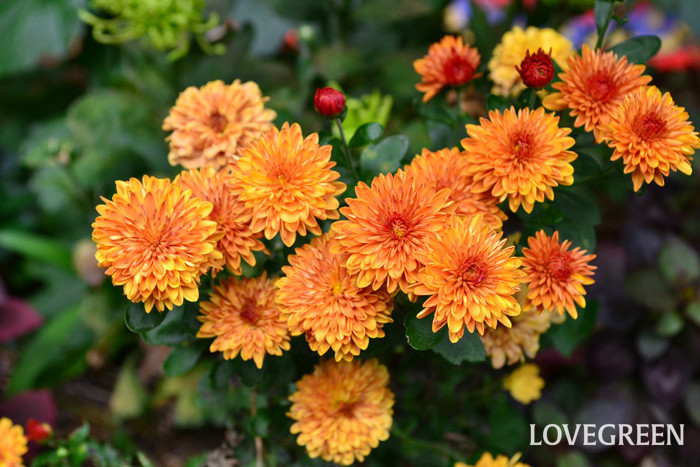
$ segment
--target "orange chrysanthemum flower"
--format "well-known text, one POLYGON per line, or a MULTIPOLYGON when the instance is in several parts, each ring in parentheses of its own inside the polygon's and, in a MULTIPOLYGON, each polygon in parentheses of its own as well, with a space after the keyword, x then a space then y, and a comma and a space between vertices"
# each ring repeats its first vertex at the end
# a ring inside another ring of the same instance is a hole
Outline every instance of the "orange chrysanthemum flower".
POLYGON ((568 69, 559 75, 561 82, 554 83, 552 87, 559 91, 551 94, 544 99, 543 105, 550 110, 562 110, 569 107, 571 116, 576 117, 574 124, 577 128, 583 125, 586 131, 593 131, 597 142, 601 141, 600 131, 608 122, 611 114, 627 95, 652 81, 650 76, 642 75, 645 69, 644 65, 629 64, 625 56, 619 59, 614 52, 593 51, 584 43, 581 55, 573 55, 568 60, 568 69))
POLYGON ((568 128, 558 128, 559 118, 552 114, 546 113, 541 107, 536 110, 522 109, 517 111, 513 107, 505 110, 503 114, 499 111, 490 111, 488 120, 482 118, 479 125, 466 125, 469 137, 461 140, 467 159, 469 172, 475 182, 472 189, 478 192, 489 192, 500 201, 508 199, 510 209, 515 212, 521 204, 525 212, 531 212, 535 202, 543 202, 545 198, 554 199, 553 187, 560 185, 571 185, 573 181, 573 166, 569 163, 576 159, 577 154, 567 149, 574 145, 575 140, 567 135, 572 131, 568 128))
POLYGON ((111 276, 114 285, 124 286, 125 295, 134 303, 144 302, 147 313, 155 305, 159 312, 182 304, 184 300, 195 301, 199 298, 198 284, 200 276, 212 268, 220 267, 221 253, 216 250, 216 245, 221 235, 217 230, 216 223, 207 219, 212 210, 212 203, 192 196, 190 191, 182 188, 166 179, 144 176, 142 182, 135 178, 116 182, 117 192, 110 201, 102 198, 105 204, 95 207, 100 214, 92 225, 93 229, 92 239, 97 245, 96 257, 100 267, 107 268, 106 274, 111 276))
POLYGON ((622 159, 625 165, 624 173, 631 173, 635 191, 639 190, 644 182, 648 183, 655 182, 660 186, 664 186, 664 177, 669 175, 670 170, 679 171, 687 175, 692 174, 691 161, 696 148, 700 147, 700 140, 688 118, 688 114, 684 108, 675 105, 669 93, 662 95, 657 87, 646 87, 628 95, 623 102, 611 116, 608 126, 602 133, 609 146, 614 149, 612 160, 622 159))
POLYGON ((490 192, 476 192, 472 189, 474 181, 468 170, 468 161, 457 147, 451 149, 442 149, 434 152, 423 148, 421 155, 414 158, 411 163, 405 167, 407 172, 413 172, 416 176, 436 185, 436 190, 450 189, 448 200, 455 202, 455 214, 468 215, 483 214, 483 221, 493 228, 501 229, 503 221, 508 218, 499 208, 497 204, 498 200, 492 196, 490 192))
POLYGON ((502 454, 498 454, 495 458, 488 452, 484 452, 481 457, 474 466, 467 465, 461 462, 456 463, 453 467, 530 467, 530 465, 520 462, 521 453, 518 453, 511 458, 509 458, 502 454))
POLYGON ((388 387, 389 375, 387 368, 375 360, 365 361, 355 360, 351 362, 326 360, 317 366, 312 374, 304 376, 297 384, 297 391, 289 397, 292 405, 287 415, 295 421, 291 428, 291 434, 298 434, 297 443, 306 447, 309 456, 313 458, 320 457, 326 461, 349 465, 356 461, 361 462, 379 442, 388 439, 392 423, 394 396, 388 387))
POLYGON ((535 237, 528 237, 528 248, 523 248, 523 269, 526 274, 524 282, 528 283, 529 289, 525 306, 526 310, 534 308, 539 311, 556 309, 562 315, 565 309, 573 318, 577 318, 576 304, 583 308, 585 307, 585 291, 583 286, 591 284, 595 281, 591 278, 596 267, 588 264, 596 255, 586 255, 586 251, 579 248, 569 250, 571 242, 567 240, 559 244, 559 234, 556 230, 551 238, 542 229, 536 233, 535 237))
POLYGON ((0 419, 0 466, 5 467, 19 467, 23 466, 22 456, 28 451, 27 444, 27 440, 24 434, 23 426, 19 425, 14 425, 9 418, 4 417, 0 419))
POLYGON ((332 347, 336 360, 350 360, 368 347, 369 339, 384 337, 383 325, 392 321, 390 315, 393 308, 393 298, 382 289, 376 291, 369 287, 358 287, 356 281, 340 263, 340 255, 331 252, 332 234, 326 234, 297 249, 296 254, 288 257, 290 265, 282 268, 285 277, 278 280, 276 285, 279 289, 277 301, 281 309, 282 317, 286 320, 293 335, 305 334, 312 349, 322 355, 332 347))
POLYGON ((423 76, 421 82, 416 85, 417 90, 424 93, 423 102, 427 102, 439 92, 444 87, 462 85, 479 76, 475 72, 479 65, 481 57, 476 48, 463 43, 462 37, 449 35, 442 38, 440 42, 432 44, 427 55, 420 59, 415 60, 413 64, 415 71, 423 76))
POLYGON ((264 104, 269 98, 263 97, 257 83, 249 82, 241 84, 240 80, 235 81, 229 86, 219 80, 208 83, 201 88, 189 87, 181 93, 163 124, 162 129, 173 132, 167 139, 170 145, 168 159, 171 165, 179 164, 188 169, 206 166, 211 166, 218 169, 237 158, 236 151, 245 146, 273 126, 272 121, 276 116, 275 111, 265 108, 264 104))
POLYGON ((306 235, 308 231, 315 235, 321 235, 321 230, 317 220, 337 219, 339 203, 336 197, 345 191, 347 185, 337 181, 340 175, 331 169, 336 165, 330 161, 331 146, 318 147, 318 134, 314 133, 304 139, 299 125, 285 123, 281 129, 272 128, 258 139, 244 148, 237 163, 231 166, 234 191, 253 214, 251 228, 253 232, 263 232, 266 238, 271 239, 279 232, 285 245, 290 246, 294 243, 297 234, 306 235))
POLYGON ((239 279, 233 277, 214 287, 209 302, 201 302, 200 307, 201 314, 197 318, 202 324, 197 334, 199 338, 215 338, 210 347, 211 352, 221 351, 225 359, 233 359, 240 353, 242 360, 253 360, 258 368, 262 367, 265 355, 281 355, 283 350, 289 350, 290 344, 289 331, 276 303, 277 290, 273 281, 268 279, 265 272, 259 278, 239 279))
POLYGON ((258 239, 262 234, 254 234, 250 228, 252 214, 233 192, 228 171, 217 171, 210 167, 183 171, 173 182, 179 184, 182 188, 191 190, 194 196, 212 203, 213 208, 208 218, 216 222, 218 230, 223 235, 217 243, 217 250, 222 253, 221 266, 226 265, 232 273, 238 275, 242 273, 240 265, 242 259, 252 266, 256 263, 253 251, 266 251, 265 247, 258 239))
POLYGON ((457 342, 463 335, 465 328, 472 332, 476 328, 480 334, 484 334, 484 324, 494 329, 499 322, 508 327, 512 326, 508 317, 521 313, 521 307, 513 295, 520 290, 520 282, 524 275, 519 269, 520 259, 513 256, 514 246, 503 248, 506 242, 501 233, 490 229, 478 215, 469 218, 453 216, 439 236, 431 239, 424 253, 417 257, 425 264, 418 276, 418 282, 411 290, 417 295, 429 295, 417 317, 422 318, 434 313, 432 329, 436 333, 447 323, 451 342, 457 342))
POLYGON ((389 293, 394 293, 399 288, 407 294, 409 285, 415 282, 420 265, 416 259, 416 253, 423 248, 428 240, 441 232, 454 206, 448 199, 450 191, 446 189, 435 192, 434 185, 426 182, 414 174, 400 170, 396 174, 380 175, 373 180, 370 188, 361 181, 356 188, 356 199, 347 199, 348 206, 340 209, 347 220, 335 222, 331 228, 337 235, 332 250, 343 254, 342 263, 352 275, 356 275, 359 288, 371 286, 375 291, 385 286, 389 293))

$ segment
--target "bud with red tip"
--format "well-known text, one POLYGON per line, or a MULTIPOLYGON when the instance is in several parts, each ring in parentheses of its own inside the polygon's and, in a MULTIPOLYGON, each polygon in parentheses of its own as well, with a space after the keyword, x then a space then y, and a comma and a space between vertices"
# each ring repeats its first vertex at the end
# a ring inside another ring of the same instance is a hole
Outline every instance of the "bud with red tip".
POLYGON ((50 425, 46 423, 41 423, 31 417, 26 424, 26 436, 28 440, 33 441, 40 443, 50 438, 52 434, 52 429, 50 425))
POLYGON ((324 116, 331 119, 341 116, 345 109, 345 97, 341 92, 329 87, 326 87, 317 89, 314 98, 314 106, 317 112, 324 116))
POLYGON ((515 67, 520 75, 524 84, 530 88, 539 89, 543 88, 554 78, 555 68, 551 58, 551 48, 549 53, 545 53, 540 47, 535 54, 531 55, 529 49, 526 53, 526 57, 522 61, 520 65, 515 67))

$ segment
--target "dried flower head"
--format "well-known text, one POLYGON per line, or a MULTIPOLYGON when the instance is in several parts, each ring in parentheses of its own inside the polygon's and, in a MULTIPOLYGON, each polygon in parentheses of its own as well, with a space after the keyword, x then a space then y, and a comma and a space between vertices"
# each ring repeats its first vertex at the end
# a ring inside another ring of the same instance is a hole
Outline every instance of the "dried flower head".
POLYGON ((438 42, 431 45, 428 54, 422 58, 415 60, 413 64, 415 71, 422 76, 421 82, 416 85, 417 90, 424 93, 423 102, 427 102, 442 89, 448 86, 459 86, 467 83, 481 74, 474 74, 479 65, 481 57, 476 48, 471 47, 463 42, 462 37, 449 35, 444 37, 438 42))

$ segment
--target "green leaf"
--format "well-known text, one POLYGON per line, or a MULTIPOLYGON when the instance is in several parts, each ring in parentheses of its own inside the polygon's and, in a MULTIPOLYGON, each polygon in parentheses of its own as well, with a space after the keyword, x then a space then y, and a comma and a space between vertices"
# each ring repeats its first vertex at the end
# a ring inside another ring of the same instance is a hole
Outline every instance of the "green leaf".
POLYGON ((383 126, 375 122, 370 122, 361 125, 355 132, 355 133, 347 145, 351 148, 360 147, 372 143, 380 138, 383 133, 383 126))
POLYGON ((510 106, 505 98, 499 95, 489 94, 486 101, 487 105, 487 108, 489 111, 496 110, 503 112, 506 109, 510 107, 510 106))
POLYGON ((136 354, 132 354, 124 363, 119 373, 110 399, 109 406, 111 413, 118 419, 131 419, 137 417, 142 414, 147 405, 148 399, 148 393, 139 380, 136 370, 136 354))
POLYGON ((431 349, 439 354, 452 364, 457 365, 461 365, 464 361, 473 362, 483 362, 486 358, 486 353, 482 342, 477 333, 465 332, 463 337, 455 343, 451 343, 445 332, 441 341, 431 349))
POLYGON ((666 337, 671 337, 679 333, 683 329, 684 325, 684 321, 680 315, 676 312, 672 312, 663 315, 657 324, 656 329, 659 335, 666 337))
POLYGON ((655 55, 661 48, 661 41, 657 36, 651 35, 644 35, 630 38, 610 49, 620 57, 622 55, 626 56, 629 62, 637 64, 644 64, 655 55))
POLYGON ((287 31, 294 26, 291 22, 277 13, 269 1, 263 0, 236 0, 227 17, 236 18, 237 23, 244 24, 249 23, 254 30, 254 34, 249 53, 256 57, 261 56, 270 55, 278 51, 281 44, 287 31))
POLYGON ((130 303, 128 306, 124 316, 126 325, 128 329, 135 333, 142 333, 150 330, 156 327, 164 320, 166 313, 161 313, 154 309, 150 313, 146 313, 143 303, 130 303))
POLYGON ((441 341, 445 335, 445 331, 436 333, 432 332, 432 315, 421 319, 417 319, 417 313, 421 310, 422 306, 412 305, 404 319, 404 325, 406 329, 406 337, 409 345, 413 348, 420 351, 431 349, 441 341))
POLYGON ((644 330, 638 334, 635 344, 638 352, 644 360, 651 361, 661 356, 670 346, 671 342, 668 338, 660 336, 655 332, 652 332, 648 330, 644 330))
POLYGON ((671 237, 663 246, 659 255, 659 269, 669 285, 682 286, 687 285, 697 280, 700 276, 700 262, 698 254, 692 246, 682 239, 677 237, 671 237))
POLYGON ((194 340, 199 325, 196 319, 197 305, 188 302, 183 305, 173 307, 173 310, 165 312, 166 316, 160 324, 154 328, 141 334, 145 342, 152 345, 160 345, 175 346, 189 340, 194 340))
POLYGON ((563 219, 555 225, 560 234, 560 240, 571 240, 573 247, 580 247, 590 252, 594 251, 596 246, 596 237, 594 228, 600 221, 600 213, 594 199, 585 191, 561 188, 555 193, 554 204, 563 212, 563 219))
POLYGON ((614 10, 614 3, 609 0, 596 0, 594 7, 594 15, 598 37, 605 35, 614 10))
POLYGON ((90 427, 88 423, 84 422, 80 427, 74 430, 71 434, 68 439, 69 444, 73 447, 75 447, 83 443, 88 439, 90 432, 90 427))
POLYGON ((685 409, 688 414, 693 422, 697 427, 700 427, 700 383, 694 381, 689 387, 686 393, 683 401, 685 409))
POLYGON ((671 311, 675 309, 675 301, 665 284, 662 275, 655 269, 647 268, 634 271, 625 279, 624 288, 633 300, 642 305, 653 310, 663 312, 671 311))
POLYGON ((207 346, 207 342, 203 340, 198 340, 191 344, 186 343, 173 349, 166 358, 163 363, 163 371, 166 376, 178 376, 184 374, 196 365, 207 346))
POLYGON ((578 318, 574 319, 568 316, 562 324, 554 325, 544 334, 542 348, 548 342, 555 347, 557 351, 565 357, 569 357, 578 345, 590 336, 593 331, 595 326, 598 307, 596 302, 589 301, 585 309, 579 309, 578 318))
POLYGON ((51 239, 23 231, 5 229, 0 231, 0 248, 2 248, 27 257, 46 262, 59 266, 69 271, 73 271, 71 254, 70 249, 51 239))
POLYGON ((402 135, 395 135, 386 138, 377 144, 368 145, 361 154, 360 159, 361 174, 362 179, 368 183, 377 175, 381 173, 391 173, 396 171, 400 166, 400 162, 405 155, 408 149, 409 143, 408 139, 402 135))
POLYGON ((696 298, 696 300, 688 304, 685 311, 687 316, 697 325, 700 326, 700 300, 696 298))
POLYGON ((543 400, 534 401, 532 416, 535 423, 541 426, 544 426, 550 424, 562 425, 568 423, 568 417, 561 408, 550 402, 543 400))
POLYGON ((475 45, 484 58, 490 56, 493 49, 496 43, 496 38, 494 34, 494 29, 492 28, 484 11, 477 2, 471 2, 472 16, 470 23, 470 27, 473 31, 475 36, 475 45))

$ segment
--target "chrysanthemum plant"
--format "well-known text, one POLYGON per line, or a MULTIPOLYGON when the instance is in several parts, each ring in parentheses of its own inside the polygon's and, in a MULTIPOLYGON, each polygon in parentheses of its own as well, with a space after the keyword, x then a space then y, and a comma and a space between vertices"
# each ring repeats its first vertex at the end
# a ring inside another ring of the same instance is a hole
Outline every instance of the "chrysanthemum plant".
MULTIPOLYGON (((227 398, 231 381, 242 381, 250 398, 250 433, 255 439, 255 457, 264 458, 266 429, 259 413, 284 412, 293 420, 291 431, 310 456, 347 465, 364 459, 391 431, 394 402, 386 362, 407 345, 419 351, 431 349, 455 365, 486 360, 496 369, 535 358, 543 334, 562 354, 569 354, 581 336, 580 328, 592 325, 595 309, 586 309, 586 287, 594 282, 595 225, 601 220, 595 197, 597 190, 641 189, 650 182, 662 185, 672 170, 689 174, 691 157, 700 141, 684 110, 651 84, 643 65, 661 46, 656 36, 636 37, 605 50, 605 32, 613 16, 614 2, 598 1, 594 9, 600 37, 595 47, 574 52, 554 30, 514 30, 507 40, 525 42, 519 62, 498 47, 492 52, 481 35, 472 46, 459 37, 446 36, 414 63, 423 97, 415 102, 433 144, 416 155, 408 154, 409 140, 403 135, 383 136, 383 126, 369 121, 349 133, 343 125, 345 96, 333 89, 318 90, 315 109, 328 118, 328 129, 313 134, 294 122, 276 122, 256 84, 220 83, 185 90, 166 120, 172 162, 188 166, 174 181, 149 177, 117 183, 117 194, 99 206, 93 234, 99 263, 133 303, 126 312, 126 325, 148 343, 174 347, 164 364, 165 374, 178 376, 198 366, 208 373, 198 382, 204 398, 219 406, 219 421, 232 406, 227 398)), ((542 382, 534 365, 505 379, 505 386, 517 400, 527 402, 539 396, 542 382)))

